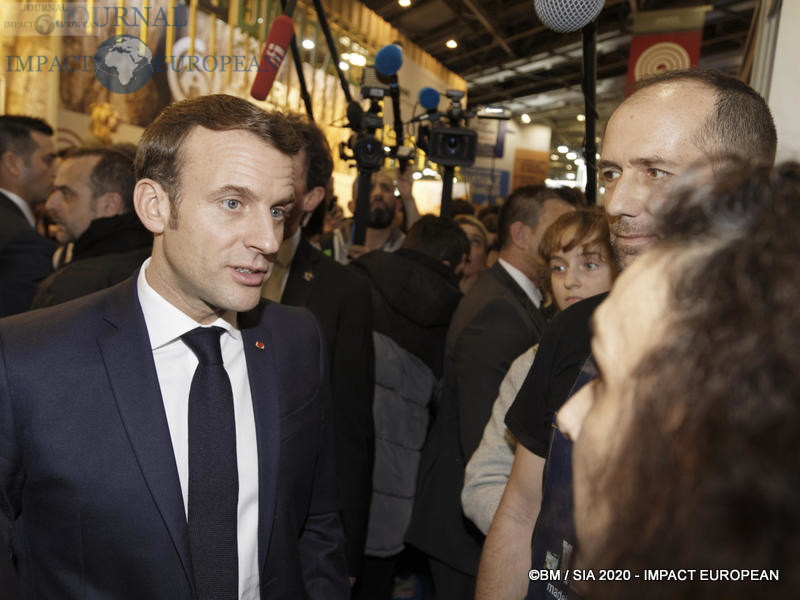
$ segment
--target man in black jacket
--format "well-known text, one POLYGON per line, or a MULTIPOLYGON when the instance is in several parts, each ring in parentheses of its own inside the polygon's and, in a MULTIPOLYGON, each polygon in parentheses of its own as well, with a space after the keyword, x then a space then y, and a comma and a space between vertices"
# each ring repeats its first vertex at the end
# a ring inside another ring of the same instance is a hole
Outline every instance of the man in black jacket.
POLYGON ((372 283, 376 377, 374 408, 376 436, 376 455, 364 570, 354 592, 354 600, 391 600, 394 573, 414 503, 418 465, 428 429, 430 405, 442 374, 446 335, 452 316, 461 297, 457 274, 462 269, 469 250, 469 242, 459 225, 451 219, 426 215, 414 224, 407 234, 402 248, 394 252, 376 251, 365 254, 351 264, 352 268, 366 275, 372 283))
POLYGON ((368 285, 366 281, 315 248, 301 236, 300 226, 305 215, 312 212, 324 197, 326 185, 331 175, 333 164, 328 144, 321 130, 302 115, 288 115, 289 119, 304 145, 295 158, 295 203, 284 226, 284 241, 273 260, 272 273, 262 289, 262 296, 283 304, 308 308, 318 320, 328 344, 334 421, 338 489, 345 535, 348 570, 352 581, 357 578, 361 568, 371 492, 374 449, 374 431, 372 413, 374 373, 374 354, 371 334, 372 314, 368 285))
POLYGON ((125 155, 112 149, 92 148, 82 148, 69 151, 59 165, 54 184, 54 189, 47 200, 46 207, 57 226, 57 240, 64 244, 56 254, 56 262, 65 264, 40 284, 33 302, 33 308, 55 305, 113 285, 129 277, 150 254, 153 238, 132 210, 135 179, 132 161, 125 155))
POLYGON ((55 246, 36 231, 33 207, 45 201, 53 179, 55 155, 51 127, 40 119, 9 115, 0 117, 0 318, 28 310, 37 284, 53 270, 50 259, 55 246))

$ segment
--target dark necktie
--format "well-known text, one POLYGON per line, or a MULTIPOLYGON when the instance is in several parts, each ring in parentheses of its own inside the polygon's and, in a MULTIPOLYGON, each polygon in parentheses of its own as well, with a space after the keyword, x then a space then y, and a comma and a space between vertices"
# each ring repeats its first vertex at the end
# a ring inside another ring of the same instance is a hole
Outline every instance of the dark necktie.
POLYGON ((188 412, 189 483, 188 498, 188 525, 195 582, 199 600, 232 600, 238 598, 237 510, 238 496, 238 480, 234 410, 231 384, 223 365, 219 338, 224 329, 217 327, 198 327, 180 338, 197 356, 199 363, 191 383, 188 412))

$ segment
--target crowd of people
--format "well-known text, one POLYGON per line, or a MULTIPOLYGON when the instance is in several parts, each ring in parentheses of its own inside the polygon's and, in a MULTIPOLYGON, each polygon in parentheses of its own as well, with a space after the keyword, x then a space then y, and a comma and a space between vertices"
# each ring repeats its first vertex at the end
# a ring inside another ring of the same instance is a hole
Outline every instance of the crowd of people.
POLYGON ((800 257, 800 164, 774 165, 777 134, 766 102, 746 84, 715 71, 671 71, 647 80, 615 110, 604 132, 599 172, 605 188, 604 208, 589 207, 580 191, 543 185, 517 187, 500 205, 478 211, 467 201, 453 202, 454 218, 418 214, 409 169, 372 173, 365 243, 351 244, 351 221, 342 220, 331 192, 332 155, 322 130, 304 116, 268 112, 230 95, 204 96, 171 105, 145 130, 137 148, 108 146, 55 151, 51 126, 35 117, 0 116, 0 318, 0 398, 0 589, 5 597, 217 599, 296 598, 391 600, 406 583, 405 596, 427 599, 788 598, 800 587, 796 450, 800 439, 800 290, 795 265, 800 257))

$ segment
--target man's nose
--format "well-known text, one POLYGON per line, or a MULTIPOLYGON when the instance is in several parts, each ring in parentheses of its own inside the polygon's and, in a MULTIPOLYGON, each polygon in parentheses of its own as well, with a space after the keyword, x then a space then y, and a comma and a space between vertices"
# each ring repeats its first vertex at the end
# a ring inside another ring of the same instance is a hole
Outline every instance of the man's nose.
POLYGON ((265 217, 250 219, 247 228, 245 244, 263 255, 273 254, 277 252, 282 241, 283 235, 283 222, 278 222, 268 213, 265 217))
POLYGON ((637 180, 634 174, 627 174, 623 173, 616 182, 611 193, 607 193, 605 199, 605 208, 606 212, 609 217, 620 217, 624 216, 633 217, 637 216, 641 213, 643 204, 643 195, 648 191, 637 180))
POLYGON ((586 385, 569 399, 561 408, 557 414, 557 422, 559 430, 567 437, 573 441, 577 440, 580 434, 584 420, 591 407, 591 383, 586 385))

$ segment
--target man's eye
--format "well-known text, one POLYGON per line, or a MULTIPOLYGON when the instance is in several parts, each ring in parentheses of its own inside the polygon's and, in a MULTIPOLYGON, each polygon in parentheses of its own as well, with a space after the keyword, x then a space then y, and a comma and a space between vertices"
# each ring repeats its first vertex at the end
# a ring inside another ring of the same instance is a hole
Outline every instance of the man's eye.
POLYGON ((660 179, 668 176, 671 174, 667 171, 655 168, 649 168, 647 171, 649 177, 653 179, 660 179))
POLYGON ((595 262, 587 262, 586 264, 585 262, 585 267, 589 270, 595 270, 599 268, 599 265, 595 262))
POLYGON ((565 271, 565 267, 561 265, 551 265, 551 271, 554 273, 561 273, 565 271))
POLYGON ((287 211, 286 207, 278 206, 274 206, 270 208, 270 212, 272 217, 279 220, 285 218, 287 211))
POLYGON ((620 175, 619 171, 613 170, 604 170, 601 174, 604 181, 608 182, 612 182, 616 180, 620 175))
POLYGON ((223 202, 224 207, 229 210, 237 210, 241 205, 241 201, 234 199, 225 199, 223 202))

